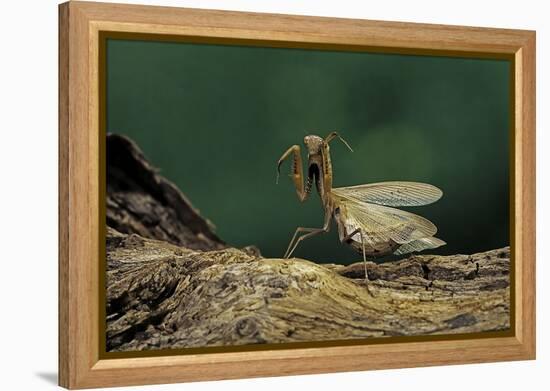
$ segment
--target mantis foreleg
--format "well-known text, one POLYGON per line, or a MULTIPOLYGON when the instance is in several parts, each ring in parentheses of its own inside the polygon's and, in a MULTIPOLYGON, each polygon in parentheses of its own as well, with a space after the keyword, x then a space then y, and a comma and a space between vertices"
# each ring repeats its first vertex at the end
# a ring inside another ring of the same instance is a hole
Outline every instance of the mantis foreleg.
POLYGON ((293 159, 292 166, 292 177, 296 191, 298 197, 302 202, 306 200, 309 194, 311 187, 311 181, 310 183, 309 178, 304 189, 303 172, 303 167, 301 155, 301 150, 299 145, 293 145, 284 153, 278 161, 277 168, 277 184, 279 178, 280 172, 280 168, 282 164, 285 159, 292 155, 293 159))

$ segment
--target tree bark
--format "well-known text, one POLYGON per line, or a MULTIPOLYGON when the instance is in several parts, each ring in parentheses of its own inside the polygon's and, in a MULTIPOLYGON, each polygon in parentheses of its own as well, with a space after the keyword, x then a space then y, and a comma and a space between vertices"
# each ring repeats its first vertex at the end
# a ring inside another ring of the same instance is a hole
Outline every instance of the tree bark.
POLYGON ((302 259, 264 259, 255 248, 236 249, 226 246, 213 232, 211 224, 201 217, 176 187, 153 170, 134 143, 119 136, 109 136, 108 144, 113 152, 113 139, 118 143, 116 160, 108 158, 108 173, 107 288, 107 350, 114 351, 333 340, 379 337, 465 333, 504 330, 510 327, 510 292, 509 285, 510 255, 508 247, 477 254, 444 256, 414 255, 397 262, 378 264, 368 262, 368 281, 365 281, 362 263, 345 266, 333 264, 321 265, 302 259))

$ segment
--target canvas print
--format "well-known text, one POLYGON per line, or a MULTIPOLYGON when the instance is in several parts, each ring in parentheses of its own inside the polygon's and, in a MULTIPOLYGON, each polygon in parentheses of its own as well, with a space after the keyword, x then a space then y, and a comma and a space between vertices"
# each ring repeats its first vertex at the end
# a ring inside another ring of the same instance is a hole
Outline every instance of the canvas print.
POLYGON ((153 352, 191 349, 314 346, 442 338, 473 338, 511 331, 510 273, 511 217, 511 62, 500 59, 391 53, 317 48, 272 47, 231 42, 213 43, 107 37, 104 56, 105 144, 105 294, 105 352, 153 352))

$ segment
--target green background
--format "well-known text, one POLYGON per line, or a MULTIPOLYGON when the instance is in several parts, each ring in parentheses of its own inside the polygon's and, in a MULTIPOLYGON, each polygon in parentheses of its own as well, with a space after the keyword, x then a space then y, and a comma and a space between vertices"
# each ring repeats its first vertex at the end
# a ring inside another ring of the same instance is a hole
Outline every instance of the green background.
MULTIPOLYGON (((275 185, 276 161, 291 144, 302 144, 304 135, 311 133, 323 136, 337 129, 355 149, 353 154, 336 140, 331 147, 335 187, 391 180, 426 181, 443 189, 444 197, 433 205, 408 209, 431 219, 440 228, 437 236, 448 242, 446 246, 429 252, 444 254, 476 252, 509 245, 509 61, 495 60, 291 49, 117 40, 107 42, 107 131, 127 135, 136 141, 153 164, 161 169, 162 174, 177 184, 201 212, 214 223, 221 238, 234 246, 257 245, 265 256, 282 257, 296 226, 319 227, 323 221, 323 212, 316 192, 304 205, 298 202, 289 174, 289 163, 284 164, 280 185, 275 185)), ((334 225, 329 233, 304 242, 294 255, 321 262, 349 263, 360 260, 360 256, 339 242, 334 225)))

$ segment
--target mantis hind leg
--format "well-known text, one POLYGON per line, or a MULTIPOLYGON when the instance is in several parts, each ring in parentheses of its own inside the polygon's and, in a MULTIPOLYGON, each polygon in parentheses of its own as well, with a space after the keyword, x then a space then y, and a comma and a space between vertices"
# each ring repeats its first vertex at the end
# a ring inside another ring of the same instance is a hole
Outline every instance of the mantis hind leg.
POLYGON ((341 240, 344 243, 349 241, 352 240, 353 236, 359 233, 361 240, 362 252, 365 277, 365 281, 368 281, 367 260, 366 254, 365 243, 363 232, 361 228, 357 228, 349 234, 343 237, 341 240))

